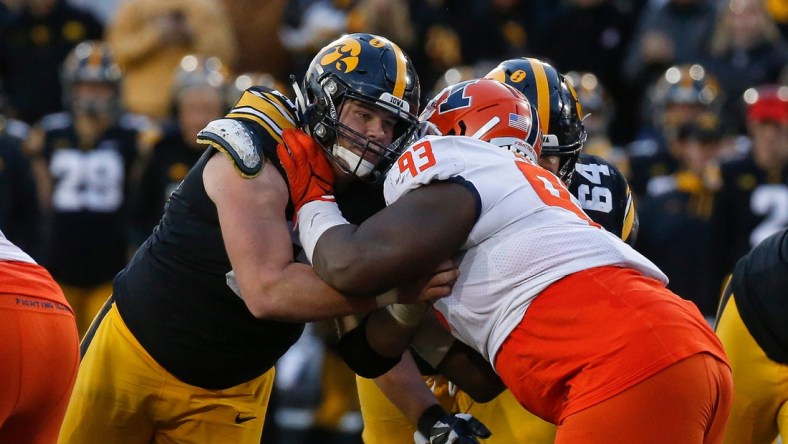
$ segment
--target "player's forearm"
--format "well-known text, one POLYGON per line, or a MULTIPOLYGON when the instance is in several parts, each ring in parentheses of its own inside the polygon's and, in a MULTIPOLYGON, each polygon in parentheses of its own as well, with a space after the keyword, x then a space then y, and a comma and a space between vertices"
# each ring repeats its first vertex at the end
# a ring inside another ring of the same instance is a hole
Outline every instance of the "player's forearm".
POLYGON ((322 234, 317 243, 312 259, 314 269, 321 278, 334 288, 346 294, 363 295, 367 296, 380 294, 394 286, 398 281, 392 276, 386 276, 382 273, 381 260, 385 260, 380 256, 376 256, 375 252, 381 247, 375 243, 358 235, 356 226, 348 224, 334 227, 322 234))
POLYGON ((363 298, 346 296, 336 291, 320 279, 308 265, 293 263, 285 268, 277 278, 270 278, 271 274, 267 274, 265 282, 246 286, 251 289, 247 292, 242 289, 242 294, 249 294, 244 299, 252 314, 259 318, 284 321, 305 322, 328 319, 359 313, 364 313, 372 310, 378 306, 374 298, 363 298))

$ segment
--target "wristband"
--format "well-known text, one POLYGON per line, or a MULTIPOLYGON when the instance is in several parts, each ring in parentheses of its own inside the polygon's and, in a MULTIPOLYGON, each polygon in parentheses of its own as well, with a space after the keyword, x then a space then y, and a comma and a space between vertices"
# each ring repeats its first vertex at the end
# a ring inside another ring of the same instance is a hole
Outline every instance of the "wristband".
POLYGON ((427 408, 420 416, 418 420, 417 429, 425 436, 430 437, 433 426, 443 418, 447 413, 438 403, 427 408))
POLYGON ((316 244, 323 233, 334 226, 348 224, 348 222, 342 215, 336 203, 332 201, 317 200, 304 204, 298 211, 298 221, 299 239, 306 255, 311 264, 316 244))
POLYGON ((378 308, 384 307, 385 306, 389 306, 398 302, 398 290, 395 288, 386 292, 375 297, 376 304, 378 308))
POLYGON ((426 304, 393 304, 386 307, 386 308, 390 315, 400 324, 409 327, 414 327, 419 325, 428 307, 426 304))
POLYGON ((411 349, 436 370, 447 354, 452 345, 456 340, 449 331, 444 328, 437 322, 427 323, 418 329, 412 340, 411 349))

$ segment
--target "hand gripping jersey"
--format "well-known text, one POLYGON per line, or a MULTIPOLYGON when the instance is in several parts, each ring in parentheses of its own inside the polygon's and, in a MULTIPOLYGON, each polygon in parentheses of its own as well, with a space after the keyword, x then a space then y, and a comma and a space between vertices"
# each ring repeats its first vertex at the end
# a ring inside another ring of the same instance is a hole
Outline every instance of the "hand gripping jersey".
POLYGON ((384 187, 385 202, 390 205, 409 191, 436 181, 450 181, 460 183, 476 194, 478 201, 478 218, 458 257, 461 275, 451 295, 433 304, 449 324, 454 336, 477 350, 491 362, 495 362, 496 353, 509 334, 520 322, 530 303, 543 290, 564 276, 594 267, 609 265, 634 268, 645 275, 667 283, 667 278, 656 266, 612 234, 602 229, 587 216, 559 179, 551 173, 516 154, 479 140, 466 137, 427 136, 405 151, 388 174, 384 187))

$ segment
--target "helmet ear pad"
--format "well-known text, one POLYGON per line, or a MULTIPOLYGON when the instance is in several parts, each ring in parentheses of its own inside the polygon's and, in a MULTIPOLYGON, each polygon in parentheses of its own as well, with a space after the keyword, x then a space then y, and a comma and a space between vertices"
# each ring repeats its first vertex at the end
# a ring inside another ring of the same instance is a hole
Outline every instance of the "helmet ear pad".
POLYGON ((312 61, 303 79, 302 94, 297 99, 302 120, 309 132, 341 169, 366 181, 375 181, 382 178, 404 148, 409 137, 416 130, 420 88, 417 75, 411 61, 396 45, 382 37, 359 33, 343 36, 321 49, 312 61), (363 102, 366 106, 391 113, 396 119, 392 141, 387 147, 340 122, 339 112, 348 100, 363 102), (371 149, 381 154, 371 174, 360 173, 361 161, 348 166, 346 159, 338 159, 335 154, 337 137, 344 134, 363 150, 371 149))
POLYGON ((326 149, 330 149, 336 141, 337 133, 336 128, 339 122, 339 114, 344 96, 345 88, 340 86, 334 79, 329 79, 330 75, 306 84, 306 102, 303 116, 306 124, 314 138, 326 149), (333 95, 327 90, 335 90, 333 95), (331 84, 325 88, 324 84, 331 84))

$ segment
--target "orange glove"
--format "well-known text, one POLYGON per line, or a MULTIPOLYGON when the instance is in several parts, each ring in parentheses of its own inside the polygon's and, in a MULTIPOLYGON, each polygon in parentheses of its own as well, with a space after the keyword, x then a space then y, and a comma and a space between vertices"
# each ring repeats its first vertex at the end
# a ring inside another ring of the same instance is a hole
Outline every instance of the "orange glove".
POLYGON ((286 172, 290 194, 296 215, 304 204, 317 200, 328 201, 334 201, 333 191, 334 173, 322 147, 310 136, 300 130, 294 129, 285 129, 283 133, 283 143, 278 144, 277 153, 280 161, 286 172))

